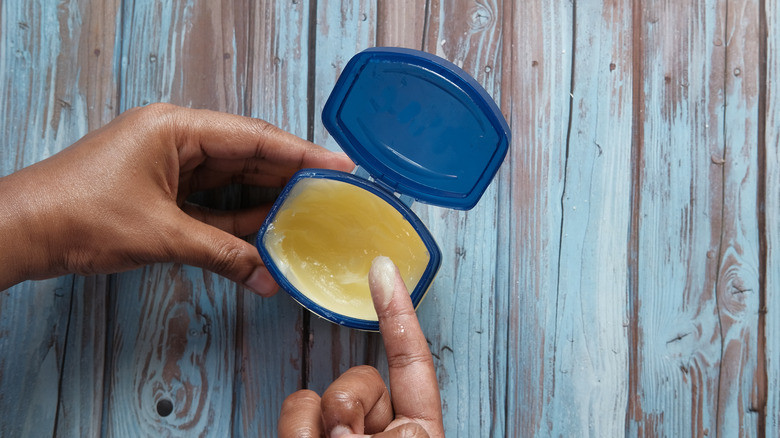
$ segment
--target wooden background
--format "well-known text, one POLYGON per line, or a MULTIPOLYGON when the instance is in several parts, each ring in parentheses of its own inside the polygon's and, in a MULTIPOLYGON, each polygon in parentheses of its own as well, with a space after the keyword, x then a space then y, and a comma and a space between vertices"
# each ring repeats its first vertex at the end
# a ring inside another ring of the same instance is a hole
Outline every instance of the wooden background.
MULTIPOLYGON (((773 0, 607 0, 603 1, 491 0, 282 0, 0 0, 0 176, 53 154, 130 107, 162 101, 259 117, 335 150, 318 116, 343 64, 357 51, 376 45, 400 45, 429 51, 451 60, 475 76, 500 103, 514 134, 510 153, 493 185, 472 212, 415 206, 443 248, 443 267, 419 314, 435 358, 448 436, 780 436, 780 96, 780 6, 773 0)), ((179 265, 159 265, 108 277, 66 277, 24 284, 0 293, 0 436, 273 436, 283 397, 302 386, 321 391, 347 367, 368 362, 386 373, 380 337, 337 327, 304 312, 284 293, 264 300, 207 271, 179 265), (161 415, 169 401, 173 413, 161 415)), ((252 203, 258 193, 237 188, 206 198, 226 206, 252 203)))

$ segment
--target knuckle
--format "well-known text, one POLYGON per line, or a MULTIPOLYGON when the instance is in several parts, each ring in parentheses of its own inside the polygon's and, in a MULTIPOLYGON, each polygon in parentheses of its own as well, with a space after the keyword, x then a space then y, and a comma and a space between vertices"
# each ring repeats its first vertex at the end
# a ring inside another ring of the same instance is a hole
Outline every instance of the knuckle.
POLYGON ((422 352, 406 352, 395 354, 389 354, 387 358, 389 368, 404 368, 416 365, 432 365, 432 357, 429 351, 422 352))
POLYGON ((168 112, 178 107, 172 104, 165 102, 155 102, 147 105, 143 107, 149 111, 156 112, 168 112))
POLYGON ((255 158, 261 159, 265 159, 268 153, 267 146, 269 137, 273 137, 281 130, 272 124, 262 120, 256 120, 255 126, 255 134, 257 137, 257 142, 255 146, 255 158))
POLYGON ((167 116, 173 113, 180 108, 176 106, 168 103, 160 102, 156 102, 145 106, 133 108, 133 111, 137 117, 147 118, 155 120, 158 120, 167 116))
POLYGON ((213 271, 219 273, 223 273, 235 271, 240 265, 244 255, 244 251, 240 248, 232 245, 224 245, 216 251, 216 256, 212 261, 210 268, 213 271))
POLYGON ((263 120, 259 119, 253 119, 256 121, 255 126, 258 134, 262 136, 267 135, 271 135, 276 133, 281 130, 273 124, 263 120))
POLYGON ((131 108, 127 113, 138 126, 146 126, 155 129, 169 129, 175 126, 176 116, 182 109, 182 108, 172 104, 163 102, 155 102, 144 106, 131 108))

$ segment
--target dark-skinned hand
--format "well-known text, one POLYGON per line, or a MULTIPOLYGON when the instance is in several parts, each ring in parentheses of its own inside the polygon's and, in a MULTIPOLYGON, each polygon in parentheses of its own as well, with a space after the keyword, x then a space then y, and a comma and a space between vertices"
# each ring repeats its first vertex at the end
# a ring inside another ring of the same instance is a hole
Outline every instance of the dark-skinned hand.
POLYGON ((367 366, 360 366, 349 369, 329 386, 321 397, 311 390, 300 390, 289 396, 283 404, 279 420, 278 431, 280 437, 363 437, 369 435, 379 438, 422 437, 444 437, 442 411, 438 385, 431 354, 413 308, 408 292, 395 265, 387 257, 378 257, 373 263, 369 275, 369 284, 387 354, 389 369, 389 391, 377 369, 367 366))
POLYGON ((0 179, 0 236, 3 240, 3 249, 0 253, 0 291, 26 279, 40 279, 73 273, 86 275, 124 271, 155 262, 178 262, 205 268, 243 285, 262 296, 273 295, 277 287, 253 245, 237 237, 250 234, 259 228, 270 206, 266 205, 239 211, 212 211, 185 202, 191 193, 233 184, 281 187, 298 169, 313 167, 350 171, 355 165, 343 154, 334 153, 299 138, 261 120, 205 110, 188 109, 166 104, 154 104, 127 111, 105 126, 90 133, 71 146, 47 159, 0 179))

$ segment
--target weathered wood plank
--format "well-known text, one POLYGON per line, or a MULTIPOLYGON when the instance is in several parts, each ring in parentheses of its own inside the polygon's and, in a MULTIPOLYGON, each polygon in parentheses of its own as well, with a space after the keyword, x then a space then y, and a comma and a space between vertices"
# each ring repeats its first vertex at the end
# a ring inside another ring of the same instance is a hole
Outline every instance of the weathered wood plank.
POLYGON ((627 244, 628 228, 630 223, 631 151, 631 127, 629 123, 632 108, 631 51, 631 2, 617 1, 611 4, 577 3, 572 12, 574 31, 572 47, 562 50, 561 56, 571 57, 572 70, 563 193, 560 199, 562 219, 558 252, 558 284, 549 292, 555 296, 555 327, 548 327, 548 335, 555 336, 550 368, 555 384, 546 395, 549 401, 541 414, 552 426, 551 435, 587 430, 589 436, 617 436, 625 431, 625 410, 628 395, 627 244))
POLYGON ((768 437, 780 436, 780 363, 780 87, 780 3, 769 1, 764 1, 764 11, 758 11, 764 14, 759 38, 764 40, 763 52, 759 50, 759 65, 764 62, 764 71, 759 70, 760 91, 764 98, 758 108, 764 110, 764 132, 758 132, 759 137, 763 135, 763 148, 759 150, 759 193, 764 195, 758 201, 764 203, 758 212, 761 252, 760 287, 764 295, 762 306, 759 310, 764 327, 764 337, 757 340, 760 347, 764 341, 764 351, 765 377, 763 393, 759 390, 758 397, 765 399, 764 412, 764 428, 758 431, 768 437))
POLYGON ((424 50, 425 41, 423 37, 428 16, 428 2, 419 0, 378 0, 376 22, 377 31, 376 40, 377 46, 391 46, 411 48, 424 50))
POLYGON ((554 374, 556 305, 559 270, 558 263, 563 213, 561 202, 563 194, 568 119, 571 102, 571 52, 573 37, 573 13, 570 2, 512 2, 505 18, 513 24, 506 30, 502 90, 511 97, 509 119, 514 139, 509 158, 512 168, 509 196, 513 211, 509 233, 510 287, 507 372, 507 436, 549 436, 553 417, 545 417, 555 386, 554 374), (514 20, 522 20, 523 25, 516 25, 514 20))
POLYGON ((763 383, 758 375, 758 329, 761 288, 759 274, 758 184, 759 66, 759 4, 758 0, 729 1, 726 13, 726 39, 724 139, 722 232, 716 289, 718 314, 722 344, 717 392, 717 436, 757 436, 759 416, 765 402, 760 399, 763 383))
MULTIPOLYGON (((105 29, 101 27, 106 11, 111 16, 111 2, 96 4, 87 0, 61 3, 48 1, 34 2, 3 2, 0 7, 0 87, 3 96, 0 129, 6 139, 0 148, 0 174, 5 175, 49 156, 72 143, 91 129, 101 125, 112 118, 114 94, 111 73, 113 40, 113 22, 109 20, 105 29), (108 57, 101 58, 92 51, 104 49, 108 57)), ((105 343, 104 331, 82 325, 104 315, 102 278, 78 279, 69 276, 40 282, 27 282, 2 293, 0 303, 0 436, 17 436, 82 435, 99 430, 102 389, 102 348, 105 343), (84 284, 95 286, 94 293, 85 294, 81 289, 84 284)))
MULTIPOLYGON (((780 13, 775 1, 753 0, 706 2, 560 2, 466 1, 262 2, 201 0, 165 2, 0 2, 0 88, 2 95, 0 174, 4 175, 54 153, 110 119, 118 110, 159 100, 256 116, 337 150, 320 123, 320 109, 344 63, 353 53, 375 44, 423 48, 464 66, 500 101, 515 133, 511 151, 498 179, 475 210, 463 213, 416 205, 444 251, 442 270, 418 314, 436 355, 448 436, 647 435, 651 436, 780 435, 780 319, 780 261, 780 164, 776 82, 780 64, 780 13)), ((263 300, 197 268, 159 265, 109 278, 65 278, 23 284, 0 294, 0 435, 275 435, 276 419, 283 397, 303 385, 321 391, 343 370, 358 363, 375 364, 387 376, 379 337, 344 329, 306 315, 285 293, 263 300), (156 408, 161 398, 171 399, 174 413, 162 418, 156 408)), ((231 191, 215 200, 225 205, 257 202, 260 193, 231 191)))
MULTIPOLYGON (((111 378, 105 428, 108 435, 201 435, 228 436, 232 429, 233 411, 224 407, 233 405, 236 370, 236 286, 227 280, 204 270, 177 265, 161 264, 118 275, 111 292, 112 346, 108 371, 111 378)), ((122 27, 120 105, 122 110, 156 101, 226 111, 237 111, 245 96, 237 89, 236 63, 246 62, 234 58, 236 44, 234 8, 232 2, 204 1, 190 2, 137 2, 123 5, 122 27)), ((221 205, 230 205, 232 195, 226 194, 221 205)))
POLYGON ((727 413, 719 410, 719 382, 729 374, 721 370, 724 334, 718 316, 718 283, 719 255, 723 250, 724 206, 724 177, 721 159, 724 155, 724 98, 727 34, 726 1, 703 3, 656 2, 639 7, 634 11, 635 47, 635 150, 634 209, 632 221, 632 348, 628 430, 631 435, 670 436, 735 435, 735 431, 718 431, 718 417, 727 413))
POLYGON ((510 388, 523 388, 523 392, 509 389, 508 435, 564 435, 575 431, 593 436, 614 436, 624 432, 628 382, 627 289, 627 241, 630 212, 631 154, 631 89, 631 2, 614 2, 609 5, 578 3, 569 11, 530 5, 515 15, 533 14, 536 27, 515 34, 511 79, 505 66, 504 80, 513 82, 513 132, 522 137, 514 142, 525 159, 518 161, 518 180, 512 182, 514 211, 528 210, 529 217, 518 218, 512 251, 528 251, 516 265, 510 335, 510 352, 508 384, 510 388), (564 149, 551 151, 550 143, 562 145, 564 149), (547 224, 557 224, 560 228, 537 229, 547 224), (560 36, 560 30, 573 33, 560 36))
MULTIPOLYGON (((265 299, 248 292, 240 294, 238 304, 239 316, 237 338, 239 371, 237 376, 234 403, 234 436, 260 436, 275 437, 278 415, 285 397, 304 386, 303 351, 308 341, 304 341, 303 309, 281 290, 275 297, 265 299)), ((248 2, 236 16, 243 14, 247 17, 244 31, 237 31, 235 58, 247 59, 245 97, 245 113, 268 121, 303 138, 307 136, 308 129, 307 88, 309 68, 309 29, 310 11, 307 2, 280 2, 268 1, 258 3, 248 2)), ((262 194, 255 191, 244 191, 242 203, 256 204, 262 194)))
POLYGON ((228 292, 217 276, 192 267, 165 264, 152 266, 140 270, 140 275, 119 275, 112 291, 112 350, 108 368, 109 378, 106 434, 120 436, 188 436, 206 434, 217 436, 228 436, 231 426, 231 411, 223 407, 232 405, 235 349, 235 338, 232 326, 236 314, 233 294, 228 292))
POLYGON ((0 383, 0 436, 50 436, 54 433, 58 406, 58 387, 64 354, 64 346, 67 335, 73 276, 40 282, 25 282, 0 294, 0 383))
MULTIPOLYGON (((414 208, 428 223, 444 252, 443 268, 419 313, 436 355, 445 406, 450 401, 453 407, 444 411, 449 433, 479 436, 489 434, 493 426, 502 431, 503 425, 495 426, 490 395, 491 391, 504 392, 504 385, 497 389, 490 380, 495 367, 493 349, 495 340, 492 328, 495 274, 494 267, 485 271, 482 266, 496 266, 496 191, 494 186, 484 197, 481 206, 471 212, 451 212, 419 205, 414 208), (462 326, 454 322, 463 320, 464 314, 482 314, 471 326, 462 326), (472 423, 466 412, 481 412, 472 423), (479 371, 470 376, 467 371, 478 367, 479 371), (464 351, 464 355, 453 355, 452 350, 464 351), (484 294, 472 294, 473 290, 483 290, 484 294), (474 272, 486 272, 479 276, 474 272)), ((486 85, 491 92, 498 93, 494 87, 495 73, 490 72, 500 64, 500 4, 483 5, 472 2, 449 4, 432 3, 429 8, 437 14, 437 28, 423 36, 425 2, 408 2, 400 3, 380 2, 377 28, 383 31, 375 37, 380 44, 420 48, 421 41, 437 52, 437 41, 451 38, 452 52, 439 54, 463 66, 486 85), (463 8, 474 12, 461 20, 463 8)), ((331 380, 350 366, 368 361, 384 372, 384 352, 376 349, 375 335, 351 333, 341 328, 331 327, 315 318, 311 323, 313 336, 312 363, 321 364, 312 369, 311 387, 320 390, 331 380)), ((350 45, 350 32, 361 32, 362 15, 347 12, 319 2, 326 17, 318 22, 328 21, 327 35, 318 35, 317 41, 333 41, 333 23, 346 23, 339 27, 345 45, 350 45)), ((341 48, 328 43, 330 50, 339 50, 336 55, 317 46, 317 83, 322 83, 324 76, 335 78, 349 57, 364 47, 341 48), (318 70, 324 63, 328 71, 318 70), (330 68, 325 63, 335 60, 330 68)), ((324 102, 327 92, 320 99, 315 97, 315 102, 324 102)), ((319 103, 315 106, 317 114, 321 107, 319 103)))
MULTIPOLYGON (((355 2, 317 1, 315 36, 314 55, 316 59, 313 72, 314 76, 312 107, 313 121, 313 141, 335 151, 340 151, 340 147, 327 132, 321 121, 322 109, 344 66, 355 53, 375 45, 376 33, 377 1, 360 0, 355 2)), ((308 360, 306 364, 308 379, 306 383, 309 388, 322 393, 334 379, 354 365, 382 363, 377 358, 378 335, 362 333, 335 325, 314 315, 308 315, 310 337, 307 354, 308 360)))
POLYGON ((60 387, 59 403, 55 436, 97 436, 101 434, 104 403, 105 360, 107 336, 107 276, 87 277, 75 277, 69 316, 67 336, 64 353, 64 361, 59 383, 60 387))
MULTIPOLYGON (((96 436, 101 432, 104 402, 105 360, 107 340, 107 276, 76 277, 70 311, 63 369, 60 378, 59 406, 56 429, 56 436, 96 436)), ((68 19, 69 27, 68 32, 76 49, 64 59, 78 59, 78 85, 85 101, 88 132, 108 123, 118 112, 118 107, 115 77, 117 73, 115 60, 116 30, 119 17, 119 0, 107 1, 80 1, 77 9, 72 9, 74 16, 68 19)))
POLYGON ((326 130, 321 120, 322 109, 341 71, 352 56, 358 52, 375 45, 377 8, 375 1, 361 0, 356 2, 322 1, 317 2, 315 37, 314 55, 316 62, 314 68, 313 100, 312 104, 314 131, 313 141, 334 151, 341 151, 339 146, 326 130))
MULTIPOLYGON (((435 237, 442 251, 442 266, 432 287, 418 312, 422 327, 431 345, 442 397, 445 429, 450 436, 487 436, 504 434, 504 425, 496 422, 495 411, 504 411, 505 383, 493 373, 506 368, 506 357, 500 353, 505 349, 506 334, 496 330, 498 314, 506 318, 506 313, 497 311, 496 303, 510 291, 497 289, 497 276, 506 274, 497 265, 498 239, 497 225, 499 209, 508 207, 499 204, 497 181, 493 182, 474 209, 465 212, 421 205, 417 207, 420 215, 435 237)), ((485 1, 430 1, 424 43, 426 50, 457 64, 480 82, 494 99, 500 102, 503 96, 499 75, 502 57, 502 20, 503 2, 499 0, 485 1)), ((503 166, 511 166, 508 159, 503 166)))

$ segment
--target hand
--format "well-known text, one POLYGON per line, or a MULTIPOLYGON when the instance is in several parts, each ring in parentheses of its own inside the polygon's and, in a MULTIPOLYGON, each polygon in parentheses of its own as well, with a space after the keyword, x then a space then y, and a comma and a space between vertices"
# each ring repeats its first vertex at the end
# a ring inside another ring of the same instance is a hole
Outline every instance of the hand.
POLYGON ((260 120, 203 110, 186 109, 165 104, 155 104, 127 111, 106 126, 91 133, 56 155, 13 174, 0 179, 0 237, 4 242, 4 255, 0 255, 0 290, 24 280, 46 278, 69 273, 90 274, 119 272, 155 262, 180 262, 208 269, 246 286, 260 295, 271 295, 278 289, 254 246, 234 235, 248 235, 258 229, 269 209, 268 205, 240 211, 221 212, 205 209, 185 202, 191 193, 233 183, 275 187, 283 186, 296 170, 308 167, 331 168, 349 172, 355 165, 343 154, 333 153, 281 130, 260 120))
POLYGON ((365 366, 351 368, 330 385, 321 398, 314 391, 302 390, 291 394, 283 404, 279 420, 278 430, 280 437, 359 437, 372 434, 377 437, 444 437, 440 396, 431 354, 417 319, 407 290, 395 265, 387 257, 378 257, 373 263, 369 275, 369 284, 387 354, 389 368, 390 394, 376 368, 365 366))

